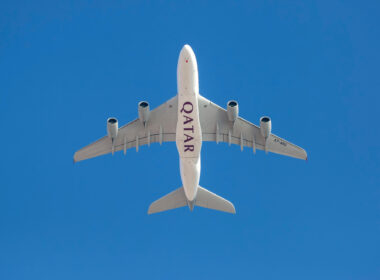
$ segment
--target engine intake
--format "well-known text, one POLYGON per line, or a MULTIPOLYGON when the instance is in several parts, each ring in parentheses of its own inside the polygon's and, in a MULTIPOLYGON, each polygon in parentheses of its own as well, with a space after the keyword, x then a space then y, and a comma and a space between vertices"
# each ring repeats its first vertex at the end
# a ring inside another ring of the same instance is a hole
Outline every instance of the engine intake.
POLYGON ((114 141, 114 139, 116 139, 118 132, 118 120, 115 118, 112 117, 107 119, 107 132, 109 137, 114 141))
POLYGON ((227 102, 227 113, 229 121, 231 121, 233 122, 238 118, 239 110, 238 102, 234 100, 231 100, 227 102))
POLYGON ((142 101, 138 103, 138 113, 140 121, 144 123, 144 126, 147 121, 148 121, 150 113, 150 110, 149 103, 145 101, 142 101))
POLYGON ((271 123, 271 118, 267 116, 264 116, 260 118, 260 131, 263 137, 267 138, 270 135, 272 126, 271 123))

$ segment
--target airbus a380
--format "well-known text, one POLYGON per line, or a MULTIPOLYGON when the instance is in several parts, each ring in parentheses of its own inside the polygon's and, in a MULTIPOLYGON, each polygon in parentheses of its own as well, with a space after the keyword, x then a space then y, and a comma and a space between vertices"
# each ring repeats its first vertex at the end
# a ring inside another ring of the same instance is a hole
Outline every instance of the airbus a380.
POLYGON ((138 103, 138 118, 118 129, 118 119, 110 117, 107 121, 107 135, 93 143, 76 152, 74 156, 74 162, 80 161, 98 156, 123 150, 125 155, 127 149, 136 148, 137 152, 140 146, 158 142, 171 142, 175 141, 179 155, 180 171, 182 186, 151 204, 148 210, 148 214, 155 213, 186 206, 193 210, 194 205, 231 213, 235 213, 234 205, 223 198, 199 186, 201 165, 200 154, 203 141, 212 141, 240 145, 241 149, 245 146, 252 148, 254 153, 258 149, 306 160, 307 155, 305 150, 271 133, 271 120, 268 116, 261 117, 259 127, 247 121, 239 116, 238 102, 233 100, 228 101, 226 110, 199 94, 198 69, 195 55, 190 45, 185 45, 180 52, 177 69, 177 86, 178 94, 160 106, 151 111, 148 102, 142 101, 138 103))

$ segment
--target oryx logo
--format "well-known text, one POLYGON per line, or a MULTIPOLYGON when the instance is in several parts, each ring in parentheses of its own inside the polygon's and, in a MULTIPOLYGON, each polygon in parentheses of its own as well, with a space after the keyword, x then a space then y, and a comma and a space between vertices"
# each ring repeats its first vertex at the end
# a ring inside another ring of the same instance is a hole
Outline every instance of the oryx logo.
POLYGON ((190 102, 185 102, 182 107, 181 111, 180 112, 183 116, 183 121, 184 129, 183 134, 184 132, 184 152, 190 151, 194 151, 194 146, 193 142, 194 138, 194 131, 193 120, 194 119, 189 116, 193 111, 193 104, 190 102))

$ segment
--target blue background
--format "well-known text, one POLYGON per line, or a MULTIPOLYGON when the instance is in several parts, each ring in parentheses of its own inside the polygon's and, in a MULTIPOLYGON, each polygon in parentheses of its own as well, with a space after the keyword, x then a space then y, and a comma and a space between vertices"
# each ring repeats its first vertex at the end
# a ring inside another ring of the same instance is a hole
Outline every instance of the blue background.
POLYGON ((378 110, 379 106, 380 22, 378 1, 269 1, 209 1, 174 1, 93 3, 89 1, 2 1, 0 5, 0 125, 1 129, 0 194, 0 279, 380 279, 380 207, 379 174, 380 138, 378 110), (240 102, 240 115, 256 124, 262 115, 272 116, 273 132, 305 148, 310 156, 307 162, 258 151, 255 156, 249 148, 240 153, 240 147, 206 142, 203 147, 201 185, 233 202, 237 210, 236 216, 197 207, 192 213, 186 208, 150 216, 146 214, 150 203, 181 185, 177 151, 174 143, 141 148, 137 154, 133 149, 125 157, 120 153, 73 164, 72 158, 75 151, 106 134, 106 117, 117 116, 121 125, 137 117, 137 101, 148 100, 153 109, 176 94, 176 68, 179 51, 186 42, 193 47, 198 61, 201 94, 224 107, 229 98, 240 102))

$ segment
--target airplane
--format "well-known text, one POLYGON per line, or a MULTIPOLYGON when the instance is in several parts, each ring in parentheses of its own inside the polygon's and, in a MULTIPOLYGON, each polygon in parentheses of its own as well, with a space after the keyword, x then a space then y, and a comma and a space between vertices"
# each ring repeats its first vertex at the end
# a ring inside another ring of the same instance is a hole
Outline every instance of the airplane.
POLYGON ((185 206, 189 207, 191 211, 197 206, 235 214, 235 207, 231 202, 207 190, 199 185, 201 166, 200 154, 203 141, 222 142, 239 145, 242 151, 244 147, 252 148, 254 154, 257 149, 301 159, 307 160, 307 154, 305 150, 271 133, 272 126, 270 117, 264 116, 260 118, 260 126, 255 125, 239 116, 239 109, 238 102, 234 100, 227 101, 226 110, 199 94, 198 73, 198 68, 195 55, 191 47, 185 44, 180 52, 177 68, 177 95, 151 111, 148 101, 142 101, 138 103, 138 118, 119 128, 117 119, 113 117, 107 119, 107 135, 81 149, 74 154, 74 162, 80 161, 123 150, 125 155, 128 149, 135 148, 137 152, 140 146, 146 145, 150 146, 151 143, 176 142, 180 163, 180 174, 182 182, 182 186, 152 203, 148 210, 148 214, 156 213, 185 206))

